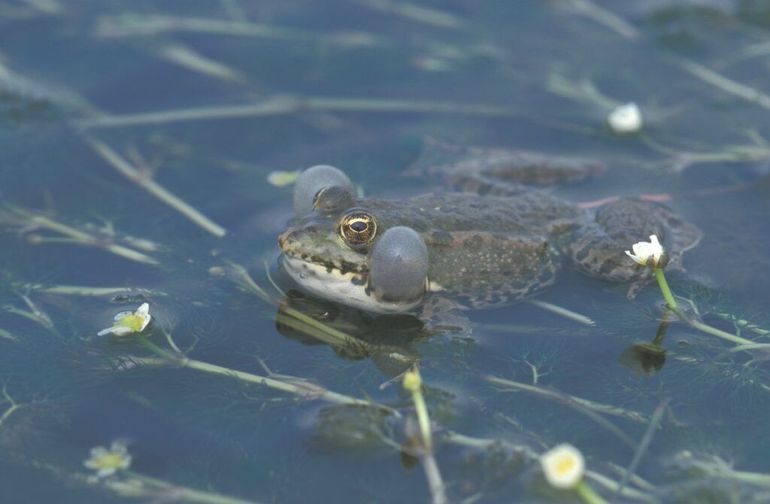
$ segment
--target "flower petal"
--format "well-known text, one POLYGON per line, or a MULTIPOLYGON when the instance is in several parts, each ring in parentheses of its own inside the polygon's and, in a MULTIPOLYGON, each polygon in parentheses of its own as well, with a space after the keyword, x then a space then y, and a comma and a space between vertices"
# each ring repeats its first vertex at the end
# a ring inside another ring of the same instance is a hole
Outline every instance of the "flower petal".
POLYGON ((636 255, 631 253, 631 251, 626 250, 625 253, 635 262, 640 265, 644 266, 647 263, 640 258, 636 255))
POLYGON ((111 332, 116 336, 123 336, 134 333, 136 331, 133 331, 130 327, 122 326, 114 326, 111 328, 111 332))
POLYGON ((585 470, 585 461, 580 451, 572 445, 567 444, 563 444, 555 447, 542 455, 540 459, 542 469, 545 477, 549 484, 556 488, 567 489, 575 487, 582 480, 585 470))
POLYGON ((128 316, 133 315, 134 312, 130 311, 123 311, 116 314, 113 319, 114 322, 118 322, 122 319, 128 316))
POLYGON ((112 475, 116 472, 116 468, 108 467, 110 468, 102 468, 98 470, 97 475, 99 477, 107 477, 112 475))
POLYGON ((633 254, 628 251, 625 252, 629 257, 639 264, 644 266, 648 266, 654 268, 660 268, 665 266, 665 251, 657 236, 652 234, 649 242, 642 241, 632 244, 633 254))
POLYGON ((143 331, 148 325, 152 319, 151 315, 147 314, 142 318, 142 321, 139 328, 139 332, 143 331))

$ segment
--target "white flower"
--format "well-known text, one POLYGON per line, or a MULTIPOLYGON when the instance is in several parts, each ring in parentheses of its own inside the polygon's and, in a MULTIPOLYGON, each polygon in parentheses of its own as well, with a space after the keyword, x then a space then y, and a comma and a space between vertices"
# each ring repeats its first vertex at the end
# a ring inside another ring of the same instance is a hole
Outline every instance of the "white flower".
POLYGON ((625 253, 638 264, 642 266, 648 266, 652 268, 660 268, 664 266, 666 261, 665 252, 656 235, 650 235, 650 242, 640 242, 636 243, 632 246, 633 252, 626 250, 625 253))
POLYGON ((114 441, 109 448, 99 446, 91 449, 89 458, 83 462, 84 466, 97 472, 97 477, 106 477, 112 475, 119 470, 127 469, 131 466, 132 457, 128 452, 125 444, 120 441, 114 441))
POLYGON ((631 102, 618 106, 611 111, 607 117, 607 121, 610 127, 615 133, 622 134, 626 134, 638 132, 643 126, 643 120, 641 111, 635 103, 631 102))
POLYGON ((546 479, 551 486, 561 489, 568 489, 573 488, 582 480, 585 470, 585 462, 583 456, 579 450, 570 444, 561 444, 544 453, 540 458, 541 466, 546 479))
POLYGON ((148 325, 152 318, 149 312, 149 303, 144 303, 133 312, 129 311, 119 312, 114 318, 114 322, 112 326, 99 331, 98 336, 103 336, 108 334, 112 334, 116 336, 124 336, 130 334, 142 332, 148 325))

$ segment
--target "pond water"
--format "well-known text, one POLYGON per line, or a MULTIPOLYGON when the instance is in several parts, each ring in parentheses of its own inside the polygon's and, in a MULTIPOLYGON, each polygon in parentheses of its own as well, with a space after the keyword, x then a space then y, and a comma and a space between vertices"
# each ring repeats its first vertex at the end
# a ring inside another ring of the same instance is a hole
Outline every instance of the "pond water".
POLYGON ((770 386, 769 349, 770 142, 770 6, 761 0, 552 1, 456 0, 133 0, 0 0, 0 502, 309 502, 602 502, 583 492, 549 488, 538 462, 540 454, 564 442, 579 448, 587 464, 586 484, 606 502, 767 502, 770 498, 770 386), (589 278, 565 267, 537 301, 468 312, 470 332, 427 331, 411 316, 380 318, 309 297, 290 287, 276 267, 277 238, 292 217, 292 187, 274 179, 319 163, 339 166, 366 195, 395 198, 443 188, 439 178, 403 176, 431 156, 435 140, 452 145, 525 150, 597 160, 607 169, 589 181, 555 187, 549 191, 586 206, 615 196, 640 196, 664 203, 704 232, 700 244, 684 256, 685 271, 667 271, 668 280, 687 317, 670 314, 654 281, 629 300, 627 285, 589 278), (411 394, 401 387, 402 371, 418 362, 434 440, 428 451, 411 394), (118 314, 147 302, 153 320, 140 334, 96 336, 118 314), (637 103, 645 123, 639 132, 615 134, 605 120, 612 109, 627 102, 637 103))

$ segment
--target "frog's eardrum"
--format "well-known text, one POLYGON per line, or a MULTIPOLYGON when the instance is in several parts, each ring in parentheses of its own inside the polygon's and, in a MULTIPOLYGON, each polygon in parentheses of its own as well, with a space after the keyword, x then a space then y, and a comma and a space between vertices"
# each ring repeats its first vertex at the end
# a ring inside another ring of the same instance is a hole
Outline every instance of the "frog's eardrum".
POLYGON ((428 249, 421 236, 411 228, 403 226, 397 226, 389 229, 378 239, 370 253, 369 263, 370 267, 369 278, 369 284, 374 290, 375 294, 385 301, 409 301, 424 295, 429 264, 428 249))
POLYGON ((321 189, 337 186, 347 190, 350 194, 354 194, 354 188, 352 182, 344 172, 330 165, 317 165, 307 169, 300 175, 295 184, 293 196, 293 206, 296 218, 312 212, 315 197, 321 189))

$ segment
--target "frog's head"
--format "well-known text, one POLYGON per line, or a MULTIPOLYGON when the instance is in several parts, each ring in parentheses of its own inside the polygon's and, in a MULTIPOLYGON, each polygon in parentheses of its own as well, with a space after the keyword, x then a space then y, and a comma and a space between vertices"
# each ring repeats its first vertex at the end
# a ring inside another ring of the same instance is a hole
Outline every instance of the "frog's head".
POLYGON ((358 206, 346 189, 335 186, 320 190, 314 198, 312 212, 295 220, 289 229, 279 236, 278 244, 282 252, 281 264, 283 268, 301 287, 317 296, 369 311, 384 313, 405 312, 418 305, 426 291, 428 263, 427 249, 420 235, 411 229, 391 224, 390 219, 379 217, 377 210, 358 206))

